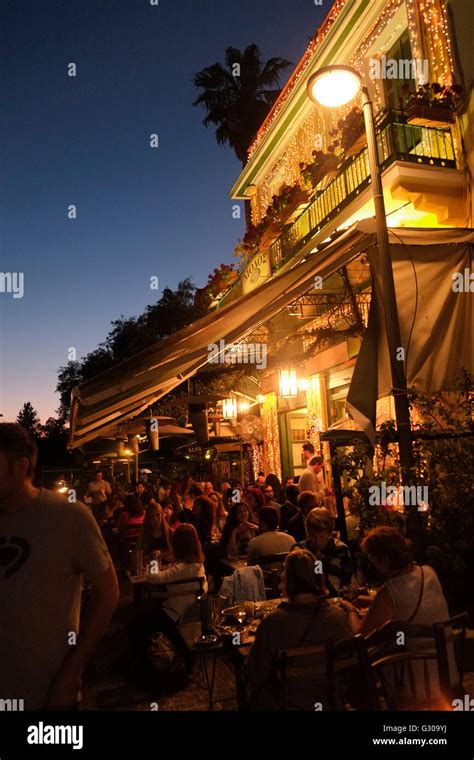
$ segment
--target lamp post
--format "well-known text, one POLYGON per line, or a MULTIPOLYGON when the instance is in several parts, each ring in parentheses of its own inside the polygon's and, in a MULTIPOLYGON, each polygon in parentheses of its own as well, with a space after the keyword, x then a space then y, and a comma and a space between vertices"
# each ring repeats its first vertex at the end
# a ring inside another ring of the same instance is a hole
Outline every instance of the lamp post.
POLYGON ((373 111, 369 93, 357 71, 348 66, 337 65, 322 68, 311 76, 307 85, 308 96, 314 102, 327 107, 337 107, 347 104, 361 93, 367 141, 367 146, 375 212, 378 247, 381 265, 383 300, 384 312, 391 371, 392 392, 394 399, 398 436, 400 461, 403 483, 408 485, 411 479, 414 465, 404 359, 397 359, 401 345, 401 339, 389 242, 380 166, 378 155, 373 111))

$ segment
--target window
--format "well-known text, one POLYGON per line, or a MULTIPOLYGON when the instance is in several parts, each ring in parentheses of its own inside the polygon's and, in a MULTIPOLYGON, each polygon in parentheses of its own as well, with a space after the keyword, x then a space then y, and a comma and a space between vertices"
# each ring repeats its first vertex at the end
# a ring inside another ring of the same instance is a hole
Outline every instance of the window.
MULTIPOLYGON (((416 91, 417 86, 416 79, 413 78, 413 67, 404 66, 404 69, 411 72, 411 78, 391 79, 384 78, 385 108, 399 110, 399 103, 401 92, 401 88, 403 84, 408 84, 410 90, 416 91)), ((412 51, 408 31, 405 31, 398 39, 394 45, 390 48, 386 55, 387 62, 394 59, 398 63, 402 61, 412 61, 412 51)), ((399 74, 401 67, 399 64, 399 74)), ((402 74, 406 72, 402 69, 402 74)))

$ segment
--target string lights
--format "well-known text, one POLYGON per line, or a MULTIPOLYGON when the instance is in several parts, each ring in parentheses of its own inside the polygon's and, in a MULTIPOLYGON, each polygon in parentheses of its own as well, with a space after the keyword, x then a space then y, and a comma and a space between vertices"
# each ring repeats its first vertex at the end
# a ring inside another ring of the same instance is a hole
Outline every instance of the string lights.
POLYGON ((264 403, 261 406, 261 415, 264 432, 264 456, 264 471, 266 474, 273 473, 281 480, 281 461, 279 435, 278 416, 278 403, 276 394, 273 392, 265 395, 264 403))
POLYGON ((348 0, 336 0, 323 23, 311 40, 303 56, 259 130, 254 141, 249 149, 249 156, 253 153, 277 117, 294 88, 304 73, 314 54, 325 38, 348 0))
POLYGON ((319 376, 314 376, 308 379, 308 386, 306 391, 307 413, 306 419, 307 433, 307 437, 309 442, 313 443, 316 452, 320 453, 321 447, 320 434, 323 428, 321 390, 319 376))
MULTIPOLYGON (((430 62, 430 80, 445 84, 452 84, 453 62, 446 13, 441 0, 389 0, 359 47, 354 52, 349 62, 361 75, 365 84, 371 88, 377 111, 384 106, 384 84, 375 79, 368 81, 367 58, 369 51, 376 49, 378 54, 382 54, 402 33, 405 27, 403 21, 390 30, 390 36, 384 40, 384 51, 378 49, 377 44, 381 35, 404 3, 406 10, 406 21, 414 60, 422 60, 427 56, 430 62)), ((315 106, 303 123, 292 137, 284 151, 258 186, 252 200, 253 223, 261 221, 275 194, 283 183, 292 184, 300 179, 300 162, 310 163, 312 159, 311 154, 315 147, 326 151, 330 140, 329 133, 352 108, 352 103, 341 109, 331 109, 329 113, 323 113, 315 106), (315 146, 315 135, 322 135, 322 145, 315 146)), ((280 111, 340 13, 347 0, 340 0, 335 3, 325 21, 311 41, 304 55, 258 133, 249 153, 254 151, 277 118, 280 111)), ((420 77, 422 67, 415 67, 420 77)))

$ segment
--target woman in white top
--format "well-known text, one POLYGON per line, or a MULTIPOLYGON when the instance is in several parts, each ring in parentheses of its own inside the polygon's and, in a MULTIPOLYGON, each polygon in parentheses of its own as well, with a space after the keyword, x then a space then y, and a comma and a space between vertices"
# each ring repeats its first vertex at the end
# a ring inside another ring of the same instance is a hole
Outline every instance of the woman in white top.
POLYGON ((348 612, 351 626, 354 633, 368 634, 390 620, 398 620, 406 622, 431 625, 437 622, 443 622, 449 618, 448 606, 438 578, 434 570, 428 565, 418 566, 412 560, 410 543, 394 528, 383 526, 369 531, 362 544, 362 549, 377 570, 386 580, 376 595, 362 625, 353 604, 342 602, 348 612))
MULTIPOLYGON (((448 606, 436 572, 428 565, 416 565, 412 559, 410 544, 396 529, 387 526, 383 526, 371 530, 362 542, 362 549, 379 573, 385 578, 385 582, 374 598, 362 625, 358 613, 354 606, 344 600, 341 604, 348 614, 349 625, 354 634, 359 633, 367 635, 390 620, 396 620, 414 624, 429 625, 446 621, 449 617, 448 606)), ((431 640, 417 639, 407 643, 407 649, 426 648, 426 644, 430 645, 431 640)), ((454 652, 449 652, 451 677, 455 676, 454 652)))
MULTIPOLYGON (((143 611, 131 623, 128 629, 131 654, 136 666, 147 674, 152 670, 148 652, 152 633, 163 632, 183 655, 188 671, 191 667, 189 652, 177 628, 180 623, 192 619, 198 619, 199 610, 197 600, 196 583, 179 585, 172 590, 180 592, 176 595, 170 595, 160 607, 143 611)), ((168 568, 149 574, 149 583, 164 585, 181 580, 203 578, 203 592, 207 592, 207 582, 203 562, 204 558, 198 535, 193 525, 183 524, 178 526, 172 535, 171 540, 175 561, 168 568)))
MULTIPOLYGON (((204 558, 200 541, 195 527, 190 524, 182 524, 173 532, 171 540, 175 561, 165 569, 150 574, 149 579, 150 583, 162 585, 187 579, 203 578, 203 592, 207 592, 207 581, 203 562, 204 558)), ((176 596, 172 596, 164 602, 163 609, 176 624, 180 623, 184 617, 189 619, 193 607, 196 607, 196 584, 183 584, 178 587, 180 594, 176 596)))

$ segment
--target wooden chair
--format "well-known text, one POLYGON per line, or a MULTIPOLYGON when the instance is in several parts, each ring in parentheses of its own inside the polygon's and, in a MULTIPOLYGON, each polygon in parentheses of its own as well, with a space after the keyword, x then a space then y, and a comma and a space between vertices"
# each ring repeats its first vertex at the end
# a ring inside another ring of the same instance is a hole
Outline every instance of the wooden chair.
POLYGON ((467 611, 450 618, 443 622, 434 624, 435 636, 437 644, 439 671, 440 669, 440 679, 446 692, 446 698, 451 699, 464 694, 463 680, 466 631, 469 618, 467 611))
POLYGON ((444 707, 452 694, 450 679, 448 644, 448 633, 451 629, 448 621, 437 626, 390 621, 365 637, 359 635, 355 637, 359 656, 361 671, 368 688, 368 709, 440 709, 444 707), (415 649, 409 649, 409 644, 415 642, 415 649))
POLYGON ((288 553, 279 553, 271 555, 266 555, 259 558, 258 563, 262 569, 265 585, 266 599, 272 599, 279 598, 281 595, 281 578, 283 570, 283 566, 288 553))
POLYGON ((326 645, 303 647, 280 650, 275 663, 275 694, 279 709, 283 711, 288 710, 305 710, 314 711, 316 702, 321 702, 323 709, 328 706, 324 704, 327 699, 326 645))
POLYGON ((329 640, 326 646, 327 656, 327 671, 329 710, 363 710, 369 707, 365 690, 361 691, 360 686, 362 682, 358 645, 356 639, 352 638, 336 641, 329 640))
POLYGON ((437 652, 407 651, 396 654, 388 655, 372 662, 366 672, 366 683, 370 700, 370 709, 403 711, 408 710, 427 710, 442 709, 445 705, 442 693, 439 689, 439 675, 437 652))

